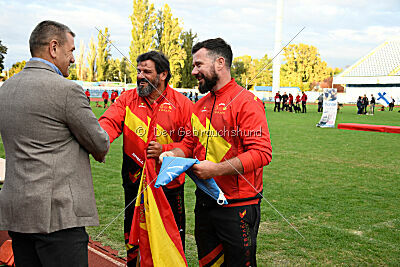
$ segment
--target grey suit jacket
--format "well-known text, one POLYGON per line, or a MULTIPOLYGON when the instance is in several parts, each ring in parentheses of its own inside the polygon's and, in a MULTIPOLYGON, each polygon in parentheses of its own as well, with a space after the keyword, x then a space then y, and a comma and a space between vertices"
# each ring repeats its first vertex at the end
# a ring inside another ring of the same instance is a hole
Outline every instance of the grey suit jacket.
POLYGON ((0 229, 24 233, 48 233, 68 228, 94 225, 98 225, 98 217, 94 195, 90 163, 88 153, 92 154, 95 158, 99 159, 107 153, 109 146, 109 139, 107 134, 100 126, 89 105, 83 90, 79 85, 60 76, 47 64, 37 61, 29 61, 22 71, 5 82, 0 88, 0 131, 4 146, 6 157, 6 169, 5 182, 0 192, 0 229))

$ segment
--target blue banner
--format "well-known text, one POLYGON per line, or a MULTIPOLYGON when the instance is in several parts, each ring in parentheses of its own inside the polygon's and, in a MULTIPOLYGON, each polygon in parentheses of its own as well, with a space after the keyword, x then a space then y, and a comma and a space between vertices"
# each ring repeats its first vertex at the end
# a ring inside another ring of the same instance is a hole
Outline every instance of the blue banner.
POLYGON ((228 204, 223 192, 221 190, 213 178, 207 179, 200 179, 191 171, 187 169, 191 168, 195 164, 201 163, 196 159, 176 157, 164 157, 162 165, 154 187, 158 188, 159 187, 167 184, 172 181, 184 172, 193 180, 198 187, 214 199, 216 200, 219 205, 228 204))

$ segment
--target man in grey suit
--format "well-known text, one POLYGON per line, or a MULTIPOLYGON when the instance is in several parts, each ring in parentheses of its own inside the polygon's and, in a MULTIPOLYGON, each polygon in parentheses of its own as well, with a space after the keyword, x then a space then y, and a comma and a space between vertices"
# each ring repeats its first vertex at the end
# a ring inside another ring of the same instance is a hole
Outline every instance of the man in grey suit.
POLYGON ((52 21, 43 21, 36 26, 31 35, 29 41, 32 58, 21 72, 6 81, 0 89, 0 131, 6 154, 6 169, 5 182, 0 193, 0 230, 8 230, 12 239, 16 266, 88 266, 88 236, 84 227, 98 225, 98 217, 94 195, 90 163, 88 154, 92 154, 96 161, 103 162, 109 147, 109 139, 107 134, 100 126, 89 105, 83 90, 80 86, 64 78, 68 76, 68 66, 74 62, 74 33, 65 25, 52 21))

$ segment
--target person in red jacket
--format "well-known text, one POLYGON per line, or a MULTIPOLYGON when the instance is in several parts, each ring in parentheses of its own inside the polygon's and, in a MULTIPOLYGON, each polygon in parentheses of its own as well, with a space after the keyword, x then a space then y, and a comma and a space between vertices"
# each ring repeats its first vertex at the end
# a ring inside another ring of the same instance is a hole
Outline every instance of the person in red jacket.
MULTIPOLYGON (((123 153, 122 176, 126 207, 124 225, 125 241, 127 245, 127 254, 128 266, 136 266, 138 251, 138 247, 133 247, 128 244, 135 204, 131 202, 137 197, 141 174, 144 166, 149 119, 156 111, 157 127, 156 140, 150 142, 152 150, 147 152, 147 157, 157 158, 162 152, 170 149, 169 143, 181 141, 184 136, 185 125, 190 122, 193 104, 189 99, 170 87, 168 83, 171 76, 169 62, 162 53, 152 51, 138 56, 137 61, 138 65, 137 86, 136 90, 130 90, 121 95, 99 119, 100 126, 109 134, 111 143, 119 136, 123 134, 123 153)), ((180 231, 183 248, 185 247, 185 222, 184 189, 185 175, 183 174, 163 188, 172 210, 178 227, 180 231)), ((161 168, 158 163, 157 168, 161 168)))
POLYGON ((193 69, 192 74, 198 79, 200 93, 210 92, 195 104, 191 121, 186 128, 187 136, 179 143, 174 145, 174 149, 165 152, 160 155, 160 161, 165 156, 193 157, 199 159, 201 163, 193 165, 192 169, 198 178, 203 179, 213 178, 224 193, 228 201, 228 205, 220 206, 210 197, 200 189, 196 189, 195 222, 195 236, 200 266, 210 266, 215 263, 230 266, 256 266, 256 241, 260 220, 260 205, 263 187, 263 167, 271 162, 272 154, 271 142, 263 103, 252 93, 239 86, 231 76, 230 69, 232 62, 232 49, 222 38, 216 38, 197 43, 192 49, 193 61, 193 69))
POLYGON ((104 108, 108 107, 108 101, 109 95, 107 91, 105 89, 103 93, 102 92, 102 96, 104 103, 104 108))
POLYGON ((85 94, 87 98, 89 103, 90 103, 90 92, 88 88, 85 92, 85 94))
POLYGON ((302 113, 306 113, 306 108, 307 96, 303 90, 302 92, 301 100, 302 104, 302 113))
POLYGON ((290 93, 289 92, 288 104, 289 102, 288 107, 289 112, 292 112, 293 102, 294 98, 293 100, 293 95, 290 93))
POLYGON ((300 110, 300 106, 301 98, 299 94, 297 94, 295 102, 295 108, 294 108, 296 113, 299 113, 301 109, 300 110))
POLYGON ((118 97, 118 93, 117 90, 113 90, 112 95, 111 93, 111 98, 110 98, 112 103, 114 103, 116 98, 118 97))

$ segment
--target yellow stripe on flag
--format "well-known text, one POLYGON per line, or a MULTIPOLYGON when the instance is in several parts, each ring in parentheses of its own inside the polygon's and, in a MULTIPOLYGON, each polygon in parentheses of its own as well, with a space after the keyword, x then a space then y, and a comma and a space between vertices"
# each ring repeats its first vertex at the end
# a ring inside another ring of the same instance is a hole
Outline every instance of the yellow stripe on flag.
POLYGON ((173 141, 168 132, 163 129, 159 124, 157 124, 156 141, 161 144, 168 144, 173 143, 173 141))
MULTIPOLYGON (((129 128, 130 130, 134 132, 146 143, 147 143, 148 129, 148 125, 135 115, 129 108, 130 107, 126 107, 125 126, 129 128)), ((148 117, 148 121, 150 120, 148 117)))
POLYGON ((146 220, 148 228, 148 233, 154 266, 187 266, 185 261, 168 234, 166 230, 162 220, 152 191, 149 186, 144 192, 145 200, 146 220))
POLYGON ((220 136, 210 122, 208 118, 206 118, 206 127, 203 126, 198 117, 194 114, 192 114, 192 119, 193 135, 197 136, 201 144, 202 144, 205 149, 207 145, 207 136, 208 138, 208 146, 206 158, 211 161, 215 163, 219 163, 223 158, 232 146, 224 138, 220 136))

